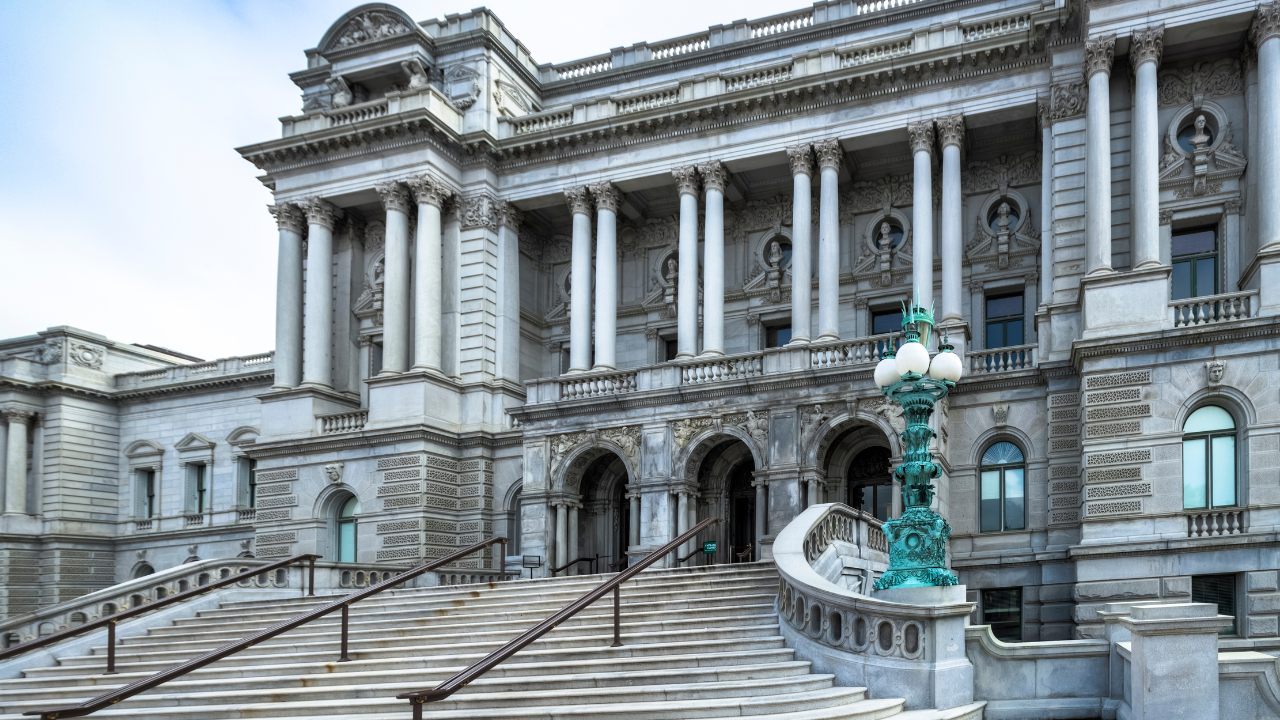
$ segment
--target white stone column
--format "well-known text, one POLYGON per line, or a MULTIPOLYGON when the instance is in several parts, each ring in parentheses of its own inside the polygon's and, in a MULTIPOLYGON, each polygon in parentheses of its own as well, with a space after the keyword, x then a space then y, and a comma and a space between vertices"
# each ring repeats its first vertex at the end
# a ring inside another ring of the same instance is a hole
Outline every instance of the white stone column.
POLYGON ((677 298, 678 358, 691 358, 697 355, 698 313, 698 279, 699 273, 698 250, 698 219, 697 202, 698 180, 694 165, 674 168, 672 173, 677 182, 680 199, 677 298))
POLYGON ((409 228, 410 196, 406 188, 398 182, 386 182, 375 186, 386 212, 383 301, 383 363, 380 375, 403 373, 409 368, 409 349, 410 317, 409 297, 411 272, 409 228))
POLYGON ((570 363, 569 372, 582 372, 591 369, 591 302, 592 272, 591 203, 587 187, 568 188, 565 193, 572 215, 572 251, 570 301, 570 363))
POLYGON ((1039 99, 1038 104, 1038 115, 1042 138, 1041 198, 1040 299, 1042 305, 1052 304, 1053 249, 1054 245, 1053 234, 1053 139, 1050 106, 1047 99, 1039 99))
POLYGON ((809 342, 811 329, 812 290, 811 247, 812 209, 811 197, 813 165, 811 147, 807 144, 786 148, 793 178, 792 256, 791 261, 792 285, 791 325, 792 337, 789 344, 800 344, 809 342))
POLYGON ((628 541, 630 546, 636 546, 640 544, 640 529, 641 497, 639 493, 629 493, 625 496, 629 503, 629 530, 628 541))
POLYGON ((1131 188, 1132 268, 1137 269, 1160 265, 1159 196, 1159 179, 1160 137, 1157 96, 1157 72, 1161 58, 1164 27, 1162 23, 1156 27, 1134 31, 1131 39, 1129 55, 1135 74, 1135 93, 1132 105, 1132 184, 1131 188))
POLYGON ((756 552, 754 556, 757 560, 760 556, 759 550, 760 544, 766 533, 767 525, 768 500, 767 495, 767 480, 762 477, 755 477, 751 483, 755 490, 755 516, 754 520, 756 552))
POLYGON ((567 508, 565 502, 558 502, 554 504, 555 512, 555 550, 554 554, 555 560, 552 565, 553 569, 561 567, 568 561, 566 557, 568 541, 567 536, 567 508))
POLYGON ((913 209, 912 224, 913 262, 913 300, 927 308, 933 305, 933 209, 932 186, 932 156, 934 141, 934 128, 932 120, 911 123, 908 127, 909 142, 913 156, 913 209))
POLYGON ((5 514, 27 514, 27 454, 28 424, 33 414, 29 411, 18 408, 9 408, 4 412, 8 423, 5 482, 4 509, 5 514))
POLYGON ((728 181, 728 174, 719 160, 707 162, 698 167, 705 193, 704 284, 703 315, 703 355, 724 355, 724 191, 728 181))
MULTIPOLYGON (((581 507, 580 503, 572 503, 568 504, 567 532, 568 546, 566 551, 567 556, 564 562, 576 560, 579 556, 579 533, 578 512, 581 507)), ((578 575, 580 569, 576 564, 568 569, 566 575, 578 575)))
POLYGON ((1260 5, 1249 35, 1257 51, 1259 96, 1258 103, 1258 151, 1251 159, 1251 167, 1257 167, 1257 199, 1250 198, 1250 204, 1257 207, 1257 247, 1261 250, 1280 248, 1280 2, 1260 5))
POLYGON ((821 503, 820 497, 821 481, 815 476, 810 476, 807 482, 807 503, 806 508, 816 505, 821 503))
MULTIPOLYGON (((677 527, 676 536, 682 535, 688 531, 689 527, 688 506, 689 492, 685 490, 680 490, 676 492, 677 498, 677 527)), ((685 542, 680 545, 676 551, 677 558, 682 557, 687 554, 689 542, 685 542)))
POLYGON ((618 298, 616 241, 617 235, 617 212, 621 199, 620 193, 607 181, 590 186, 597 214, 595 282, 595 370, 613 370, 617 368, 616 357, 617 313, 618 298))
POLYGON ((940 319, 944 321, 962 321, 962 266, 963 260, 961 174, 961 152, 965 133, 964 116, 957 114, 937 119, 938 140, 942 148, 942 188, 941 249, 942 303, 940 319))
POLYGON ((521 383, 520 290, 519 229, 523 219, 522 214, 509 202, 500 202, 498 210, 500 223, 497 268, 498 279, 497 292, 498 300, 496 338, 498 377, 517 384, 521 383))
POLYGON ((839 234, 838 175, 843 152, 838 139, 830 138, 814 145, 820 171, 819 248, 818 272, 819 282, 818 341, 839 339, 839 234))
POLYGON ((309 198, 304 204, 309 225, 308 236, 306 280, 306 292, 303 384, 332 389, 332 330, 333 310, 332 283, 333 232, 336 222, 343 216, 343 210, 320 198, 309 198))
POLYGON ((1088 84, 1086 150, 1086 275, 1111 273, 1111 239, 1112 207, 1109 86, 1109 75, 1113 59, 1115 36, 1110 35, 1086 41, 1085 71, 1088 84))
MULTIPOLYGON (((443 373, 443 312, 442 287, 444 283, 442 264, 442 209, 452 194, 451 189, 434 176, 422 175, 410 179, 408 184, 416 201, 418 214, 413 271, 413 340, 413 369, 443 373)), ((384 343, 384 369, 386 355, 384 343)))
POLYGON ((273 387, 282 389, 298 387, 302 379, 303 305, 303 249, 306 230, 306 216, 296 204, 287 203, 268 207, 277 222, 279 238, 277 280, 274 372, 273 387))

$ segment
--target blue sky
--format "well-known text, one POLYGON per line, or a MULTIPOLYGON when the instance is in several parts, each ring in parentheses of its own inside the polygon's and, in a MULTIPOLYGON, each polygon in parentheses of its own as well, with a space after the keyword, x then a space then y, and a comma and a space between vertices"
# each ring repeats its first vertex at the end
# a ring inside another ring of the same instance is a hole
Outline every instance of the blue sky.
MULTIPOLYGON (((238 2, 81 2, 0 0, 0 66, 8 70, 0 107, 0 337, 27 335, 54 325, 73 325, 120 341, 159 345, 208 359, 259 352, 272 347, 276 237, 274 222, 265 210, 271 195, 255 178, 258 172, 232 148, 279 137, 278 117, 300 112, 300 93, 286 75, 305 66, 304 53, 353 2, 262 0, 238 2)), ((755 18, 804 7, 803 0, 738 0, 732 3, 648 0, 644 3, 494 0, 488 4, 540 62, 561 62, 644 40, 656 41, 742 18, 755 18)), ((464 11, 480 3, 415 0, 397 4, 418 20, 464 11)))

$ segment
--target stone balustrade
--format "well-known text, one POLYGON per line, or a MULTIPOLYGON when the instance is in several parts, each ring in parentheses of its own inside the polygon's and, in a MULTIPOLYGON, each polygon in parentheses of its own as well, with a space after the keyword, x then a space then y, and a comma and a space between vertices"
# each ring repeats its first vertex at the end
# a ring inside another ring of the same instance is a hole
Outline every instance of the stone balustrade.
POLYGON ((652 59, 657 60, 667 59, 680 56, 710 48, 710 36, 708 32, 702 32, 667 41, 651 46, 652 59))
POLYGON ((864 15, 873 13, 886 11, 912 4, 921 0, 876 0, 872 2, 857 4, 858 15, 864 15))
POLYGON ((1220 323, 1256 317, 1258 313, 1258 291, 1252 290, 1242 292, 1221 294, 1174 301, 1169 303, 1173 316, 1173 328, 1220 323))
POLYGON ((840 68, 851 68, 897 58, 913 53, 914 41, 911 36, 906 38, 859 47, 843 52, 839 56, 840 68))
POLYGON ((1247 511, 1242 509, 1200 511, 1187 513, 1187 527, 1188 537, 1208 537, 1243 534, 1247 531, 1247 511))
POLYGON ((1020 345, 984 350, 971 350, 966 353, 969 365, 967 372, 969 377, 1033 369, 1035 365, 1035 355, 1036 345, 1020 345))
POLYGON ((756 377, 764 374, 763 353, 749 353, 744 355, 716 357, 708 359, 698 359, 678 362, 681 385, 696 385, 722 381, 739 380, 756 377))
POLYGON ((616 395, 635 392, 637 388, 636 372, 610 372, 567 376, 560 380, 560 399, 571 400, 616 395))
POLYGON ((186 365, 179 365, 151 370, 115 375, 116 388, 123 391, 144 390, 156 387, 192 382, 200 382, 271 371, 273 367, 274 352, 269 352, 252 355, 233 357, 186 365))
POLYGON ((730 93, 787 81, 792 78, 792 66, 789 62, 784 65, 773 67, 753 70, 743 73, 723 77, 724 92, 730 93))
POLYGON ((363 429, 368 420, 368 409, 361 409, 346 412, 317 416, 316 421, 319 435, 358 431, 363 429))
POLYGON ((633 113, 674 104, 679 102, 679 88, 670 88, 638 95, 615 99, 615 114, 620 115, 633 113))
POLYGON ((597 56, 551 66, 553 76, 551 79, 556 80, 575 79, 613 69, 612 54, 603 54, 597 56))
MULTIPOLYGON (((808 346, 810 367, 817 369, 872 363, 876 363, 882 359, 890 338, 888 334, 883 334, 866 338, 821 344, 815 343, 808 346)), ((900 337, 895 345, 900 344, 900 337)))
POLYGON ((770 36, 812 26, 814 22, 814 13, 812 9, 807 9, 773 16, 749 23, 750 35, 753 38, 770 36))
POLYGON ((386 97, 337 109, 329 110, 325 112, 330 127, 340 126, 377 118, 387 115, 389 111, 389 102, 386 97))
POLYGON ((1020 14, 1015 16, 989 20, 962 26, 962 32, 966 42, 973 42, 1020 32, 1025 33, 1033 30, 1032 18, 1030 14, 1020 14))

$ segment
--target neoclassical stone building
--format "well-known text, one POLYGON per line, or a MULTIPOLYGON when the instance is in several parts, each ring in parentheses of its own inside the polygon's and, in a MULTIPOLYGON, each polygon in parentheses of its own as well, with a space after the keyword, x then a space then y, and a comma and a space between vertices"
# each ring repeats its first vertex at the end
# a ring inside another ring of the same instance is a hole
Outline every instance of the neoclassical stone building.
MULTIPOLYGON (((10 616, 195 557, 281 557, 312 551, 340 560, 402 564, 437 556, 493 533, 511 536, 507 568, 537 558, 539 574, 584 557, 604 566, 642 555, 702 518, 724 516, 715 562, 770 558, 772 538, 809 505, 840 500, 889 518, 902 505, 888 473, 900 454, 901 414, 882 400, 870 377, 912 296, 934 306, 939 328, 965 357, 966 377, 938 414, 939 510, 953 526, 950 560, 984 621, 1012 640, 1098 636, 1105 601, 1184 597, 1217 602, 1242 637, 1277 636, 1280 483, 1280 7, 1226 2, 951 0, 872 2, 822 0, 802 9, 560 64, 539 64, 496 15, 484 9, 420 21, 385 3, 362 5, 338 19, 292 75, 302 99, 277 138, 238 149, 274 193, 279 247, 275 351, 207 362, 63 327, 0 342, 0 402, 6 413, 0 600, 10 616)), ((504 561, 486 554, 463 567, 494 568, 504 561)))

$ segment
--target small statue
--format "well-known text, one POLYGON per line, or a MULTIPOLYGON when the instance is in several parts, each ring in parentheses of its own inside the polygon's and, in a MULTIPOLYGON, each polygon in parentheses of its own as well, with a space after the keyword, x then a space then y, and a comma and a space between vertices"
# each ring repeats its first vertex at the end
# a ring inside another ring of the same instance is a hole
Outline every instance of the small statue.
POLYGON ((770 242, 770 250, 768 258, 771 267, 778 267, 781 262, 783 254, 779 243, 775 240, 770 242))
POLYGON ((748 434, 762 447, 767 447, 768 424, 766 419, 756 415, 752 409, 747 411, 746 427, 748 434))
POLYGON ((332 94, 331 107, 336 108, 346 107, 352 104, 354 94, 350 86, 344 78, 340 76, 325 81, 332 94))
POLYGON ((421 61, 415 58, 400 63, 402 68, 409 77, 408 89, 416 89, 428 87, 429 83, 427 70, 421 61))
POLYGON ((676 260, 673 256, 667 259, 666 268, 666 273, 665 275, 666 279, 669 283, 673 283, 676 281, 678 274, 678 265, 676 260))
POLYGON ((1206 124, 1206 120, 1203 115, 1199 115, 1194 122, 1194 126, 1196 130, 1196 134, 1190 140, 1197 150, 1203 149, 1211 139, 1205 131, 1206 124))
POLYGON ((1002 202, 997 211, 997 224, 998 232, 1002 234, 1009 231, 1011 209, 1007 202, 1002 202))
POLYGON ((324 469, 326 476, 330 483, 340 483, 342 479, 344 464, 343 462, 334 462, 326 465, 324 469))

